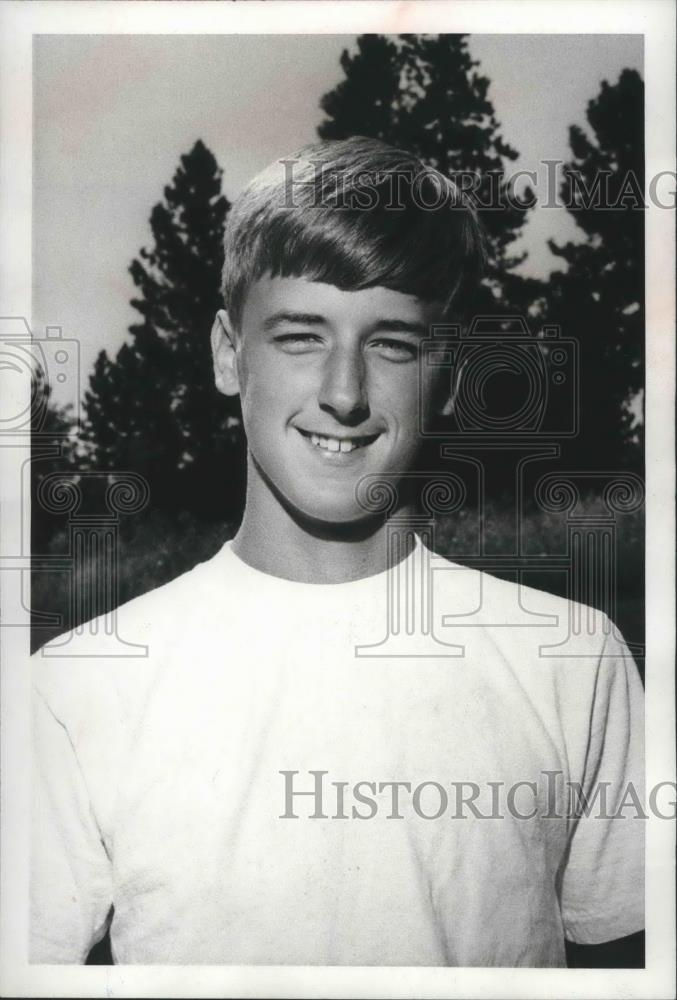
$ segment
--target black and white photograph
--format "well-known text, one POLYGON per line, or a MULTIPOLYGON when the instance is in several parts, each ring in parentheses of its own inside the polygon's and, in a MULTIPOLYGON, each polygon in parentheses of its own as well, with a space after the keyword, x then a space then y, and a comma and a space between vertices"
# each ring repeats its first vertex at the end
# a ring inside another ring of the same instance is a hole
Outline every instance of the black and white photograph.
POLYGON ((675 308, 674 3, 502 2, 278 0, 157 3, 2 3, 0 345, 2 744, 2 885, 0 993, 15 996, 672 997, 675 989, 674 438, 675 308))

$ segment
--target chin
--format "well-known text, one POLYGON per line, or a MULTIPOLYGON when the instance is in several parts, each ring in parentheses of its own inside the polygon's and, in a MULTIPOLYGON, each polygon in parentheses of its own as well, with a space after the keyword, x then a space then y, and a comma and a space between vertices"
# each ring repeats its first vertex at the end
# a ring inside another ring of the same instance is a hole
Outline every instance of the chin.
POLYGON ((315 502, 309 504, 308 495, 296 498, 288 496, 285 506, 295 520, 312 534, 317 533, 328 536, 334 533, 349 534, 353 532, 370 534, 382 520, 382 515, 367 511, 356 502, 355 495, 351 492, 350 496, 342 498, 335 495, 327 498, 317 498, 315 502))
POLYGON ((296 508, 300 519, 319 526, 329 529, 333 526, 344 528, 349 528, 352 524, 357 528, 374 521, 374 515, 353 504, 349 505, 331 504, 309 506, 305 504, 296 508))

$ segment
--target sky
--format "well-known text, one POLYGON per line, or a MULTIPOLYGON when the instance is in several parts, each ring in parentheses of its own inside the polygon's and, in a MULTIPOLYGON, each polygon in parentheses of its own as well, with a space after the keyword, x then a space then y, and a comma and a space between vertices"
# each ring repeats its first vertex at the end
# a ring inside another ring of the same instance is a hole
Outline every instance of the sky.
MULTIPOLYGON (((202 138, 224 170, 223 190, 231 202, 251 176, 273 160, 316 138, 316 129, 323 117, 318 99, 341 80, 340 52, 355 45, 355 35, 37 35, 34 44, 33 246, 33 330, 39 335, 46 325, 62 327, 63 337, 80 342, 80 382, 55 387, 54 400, 66 404, 83 391, 99 350, 115 354, 138 315, 128 304, 135 290, 127 268, 142 246, 151 246, 149 215, 178 166, 179 157, 202 138)), ((638 35, 475 35, 468 40, 471 53, 491 82, 489 92, 504 138, 521 154, 511 169, 537 171, 539 195, 545 195, 547 172, 541 161, 569 157, 568 129, 571 124, 585 125, 586 104, 598 94, 603 79, 615 84, 624 66, 642 71, 642 37, 638 35)), ((573 220, 563 209, 535 208, 514 251, 529 251, 521 272, 542 277, 561 265, 548 249, 546 239, 579 239, 573 220)))

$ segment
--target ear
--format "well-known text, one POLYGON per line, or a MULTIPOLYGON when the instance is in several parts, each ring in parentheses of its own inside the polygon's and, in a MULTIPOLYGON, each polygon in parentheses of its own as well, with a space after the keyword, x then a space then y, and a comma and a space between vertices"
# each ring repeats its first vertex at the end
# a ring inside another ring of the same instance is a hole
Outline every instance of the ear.
POLYGON ((216 387, 222 393, 230 396, 239 394, 240 389, 237 368, 236 350, 237 346, 236 336, 226 310, 219 310, 216 315, 211 332, 211 343, 216 387))
POLYGON ((466 356, 452 377, 448 394, 445 394, 443 405, 439 412, 443 416, 449 416, 453 414, 455 409, 465 368, 466 368, 470 357, 466 356))
POLYGON ((449 393, 445 395, 444 401, 439 413, 443 416, 449 416, 453 413, 458 392, 458 380, 454 379, 454 383, 450 386, 449 393))

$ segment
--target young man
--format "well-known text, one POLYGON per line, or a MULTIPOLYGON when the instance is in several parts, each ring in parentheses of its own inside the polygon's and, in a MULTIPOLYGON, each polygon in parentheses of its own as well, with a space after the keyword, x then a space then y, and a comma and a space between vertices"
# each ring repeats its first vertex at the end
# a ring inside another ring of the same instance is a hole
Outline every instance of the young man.
POLYGON ((118 610, 120 634, 149 648, 146 660, 79 656, 75 637, 71 659, 36 661, 36 789, 33 843, 32 961, 81 963, 108 927, 117 963, 528 966, 565 965, 565 939, 592 944, 632 935, 643 927, 643 824, 618 810, 630 781, 641 796, 642 708, 640 681, 626 648, 603 617, 573 659, 555 655, 569 623, 567 602, 435 558, 407 524, 409 488, 420 448, 420 422, 454 404, 440 371, 419 367, 419 344, 433 323, 458 317, 482 263, 482 238, 472 211, 448 180, 381 142, 357 139, 309 147, 256 178, 230 211, 226 239, 224 300, 212 332, 216 385, 222 393, 240 393, 248 450, 247 505, 239 532, 209 562, 118 610), (606 808, 576 816, 567 798, 568 781, 590 800, 606 785, 606 808))

